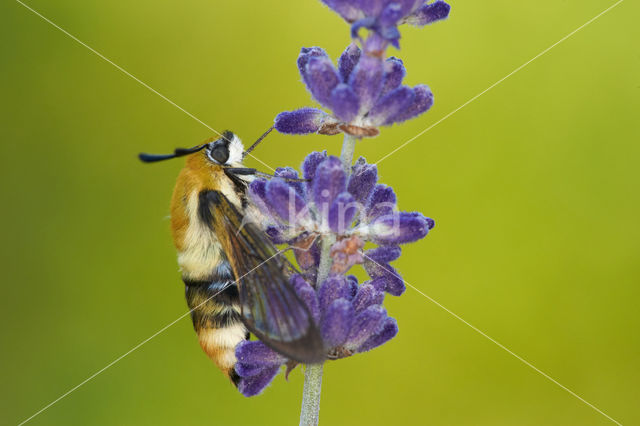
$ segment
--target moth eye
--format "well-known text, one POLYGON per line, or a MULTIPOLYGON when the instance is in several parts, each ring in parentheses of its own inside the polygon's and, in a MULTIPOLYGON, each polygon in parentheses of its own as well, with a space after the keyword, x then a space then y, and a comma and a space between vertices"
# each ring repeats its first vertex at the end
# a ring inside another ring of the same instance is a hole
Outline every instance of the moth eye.
POLYGON ((229 157, 229 152, 228 147, 224 144, 215 144, 211 149, 209 153, 210 157, 217 162, 221 164, 225 164, 229 157))

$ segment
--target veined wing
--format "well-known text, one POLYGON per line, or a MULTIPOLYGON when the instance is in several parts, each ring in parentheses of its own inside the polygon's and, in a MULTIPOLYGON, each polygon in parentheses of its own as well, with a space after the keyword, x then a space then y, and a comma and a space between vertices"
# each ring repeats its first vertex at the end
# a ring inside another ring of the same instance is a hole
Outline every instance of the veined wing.
POLYGON ((291 359, 303 363, 318 363, 324 359, 324 348, 320 334, 306 305, 298 296, 289 282, 287 275, 290 265, 286 257, 275 248, 266 235, 253 223, 243 221, 243 216, 233 204, 219 191, 203 191, 200 195, 200 218, 210 224, 221 242, 234 271, 238 283, 243 323, 253 333, 267 345, 291 359))

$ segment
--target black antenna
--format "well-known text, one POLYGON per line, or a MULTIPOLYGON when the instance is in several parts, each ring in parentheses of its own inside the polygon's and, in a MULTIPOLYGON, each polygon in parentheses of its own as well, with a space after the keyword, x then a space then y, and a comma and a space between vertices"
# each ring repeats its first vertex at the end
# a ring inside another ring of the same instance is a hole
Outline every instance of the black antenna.
POLYGON ((272 126, 249 147, 243 154, 243 158, 247 156, 250 152, 254 150, 259 143, 274 129, 274 126, 272 126))
POLYGON ((203 144, 190 148, 176 148, 173 154, 154 154, 140 153, 138 156, 140 160, 146 163, 151 163, 165 160, 183 156, 191 154, 199 151, 206 147, 209 144, 203 144))

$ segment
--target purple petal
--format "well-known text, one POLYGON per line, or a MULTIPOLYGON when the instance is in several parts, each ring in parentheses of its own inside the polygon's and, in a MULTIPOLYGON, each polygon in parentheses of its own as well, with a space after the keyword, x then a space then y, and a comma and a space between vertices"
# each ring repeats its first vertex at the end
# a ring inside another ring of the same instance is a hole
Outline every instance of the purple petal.
POLYGON ((273 222, 277 222, 274 216, 275 212, 273 211, 268 198, 266 192, 267 181, 263 179, 257 179, 250 183, 248 193, 249 193, 249 197, 254 205, 266 216, 270 219, 273 219, 273 222))
POLYGON ((236 348, 235 352, 238 363, 261 366, 267 366, 280 365, 286 362, 286 358, 274 351, 270 348, 260 341, 246 341, 239 344, 236 348))
POLYGON ((430 230, 434 228, 435 227, 435 223, 434 219, 428 217, 426 218, 428 229, 430 230))
POLYGON ((315 291, 312 286, 305 281, 300 275, 297 274, 292 277, 290 281, 294 288, 297 294, 300 298, 306 305, 310 312, 316 324, 320 322, 320 312, 318 299, 315 291))
POLYGON ((286 111, 277 115, 274 121, 276 130, 281 133, 286 134, 309 134, 317 132, 321 128, 323 124, 329 117, 325 112, 315 108, 308 107, 292 111, 286 111))
POLYGON ((266 367, 263 365, 246 364, 242 363, 237 363, 234 368, 237 374, 241 377, 246 378, 260 374, 266 368, 272 368, 273 366, 266 367))
POLYGON ((360 110, 361 114, 368 112, 372 107, 379 96, 382 88, 383 76, 383 63, 382 59, 368 55, 363 55, 350 77, 349 84, 357 95, 360 101, 360 110))
POLYGON ((332 92, 330 98, 330 106, 336 118, 344 122, 348 123, 354 120, 359 110, 359 101, 358 97, 352 89, 347 84, 341 83, 332 92))
POLYGON ((361 51, 357 44, 351 43, 345 50, 340 57, 338 61, 338 66, 339 72, 343 82, 348 82, 350 76, 353 70, 359 61, 361 55, 361 51))
POLYGON ((403 16, 405 16, 411 13, 418 8, 424 3, 429 0, 393 0, 391 1, 401 5, 403 16))
POLYGON ((353 323, 355 315, 354 310, 350 302, 345 299, 337 299, 330 304, 326 310, 323 320, 321 330, 325 345, 330 348, 336 347, 342 345, 346 340, 353 323))
POLYGON ((411 104, 406 108, 393 117, 389 118, 385 124, 390 124, 405 121, 414 118, 430 109, 434 102, 434 97, 429 87, 425 85, 420 85, 413 88, 414 98, 411 104))
POLYGON ((406 18, 405 22, 417 26, 423 26, 441 20, 446 19, 449 15, 451 6, 442 0, 439 0, 431 4, 426 4, 411 15, 406 18))
POLYGON ((350 300, 354 298, 357 293, 359 287, 358 282, 358 278, 353 275, 347 275, 346 278, 351 290, 350 295, 347 300, 350 300))
POLYGON ((365 209, 368 221, 370 221, 378 216, 390 214, 395 210, 397 201, 395 193, 391 187, 381 184, 377 184, 374 188, 365 209))
POLYGON ((303 81, 307 86, 309 85, 307 71, 307 65, 310 59, 314 57, 321 57, 328 58, 327 53, 322 48, 318 47, 313 47, 307 48, 303 47, 297 60, 298 69, 303 79, 303 81))
MULTIPOLYGON (((307 189, 307 194, 311 191, 313 183, 313 179, 316 173, 318 166, 327 158, 327 154, 326 150, 321 152, 313 152, 307 155, 303 162, 301 166, 302 175, 305 180, 306 178, 305 186, 307 189)), ((309 194, 304 198, 309 199, 309 194)))
POLYGON ((361 13, 355 5, 354 5, 352 0, 323 0, 321 1, 341 16, 348 22, 351 22, 361 17, 361 13))
POLYGON ((329 58, 321 56, 317 56, 309 59, 306 68, 306 80, 307 86, 313 96, 319 103, 328 108, 332 108, 331 97, 332 92, 340 82, 340 78, 338 72, 329 58))
POLYGON ((353 301, 353 307, 355 310, 356 314, 358 314, 370 306, 375 305, 381 305, 384 299, 384 293, 376 289, 373 285, 369 284, 363 284, 358 290, 357 294, 353 301))
POLYGON ((353 297, 351 285, 349 281, 342 275, 331 275, 326 281, 321 284, 317 294, 321 311, 326 313, 326 310, 333 301, 341 298, 349 300, 353 297))
POLYGON ((363 352, 371 350, 387 342, 396 336, 398 332, 398 327, 397 322, 394 318, 388 317, 384 322, 383 326, 381 331, 371 337, 360 346, 357 350, 357 352, 363 352))
POLYGON ((265 204, 267 200, 266 195, 266 187, 267 181, 264 179, 256 179, 250 183, 249 188, 249 193, 252 198, 254 202, 259 203, 261 202, 265 204))
POLYGON ((400 212, 378 217, 371 223, 369 231, 369 238, 378 244, 402 244, 414 242, 425 237, 429 230, 429 223, 426 217, 419 213, 414 213, 400 212))
POLYGON ((395 260, 399 258, 401 254, 401 248, 398 246, 393 245, 389 246, 381 246, 371 250, 366 251, 365 254, 367 258, 374 262, 381 263, 388 263, 395 260))
POLYGON ((394 296, 400 296, 406 289, 404 281, 395 268, 386 263, 377 262, 371 258, 365 257, 364 268, 372 279, 370 284, 379 291, 385 291, 394 296))
POLYGON ((353 195, 356 202, 362 205, 364 205, 368 199, 377 181, 377 166, 374 164, 368 164, 364 158, 360 157, 352 167, 352 173, 349 179, 347 189, 353 195))
POLYGON ((406 75, 406 70, 403 64, 403 61, 395 57, 390 57, 386 59, 384 66, 384 72, 383 87, 381 93, 383 95, 399 87, 403 80, 406 75))
POLYGON ((382 96, 370 112, 368 118, 374 125, 389 124, 389 120, 403 111, 411 105, 415 97, 414 91, 410 88, 405 86, 401 86, 382 96))
POLYGON ((352 195, 348 192, 344 192, 339 194, 329 208, 328 217, 328 224, 332 231, 340 234, 350 227, 358 210, 358 205, 352 195))
POLYGON ((318 167, 327 157, 327 151, 323 151, 321 152, 312 152, 306 156, 301 166, 302 173, 304 179, 311 180, 315 177, 316 171, 318 167))
POLYGON ((411 3, 407 12, 407 13, 411 13, 411 12, 416 10, 420 7, 425 3, 434 0, 407 0, 411 3))
POLYGON ((387 288, 387 280, 384 278, 386 277, 378 276, 374 278, 368 283, 371 285, 377 290, 381 292, 385 292, 387 288))
POLYGON ((387 5, 383 10, 380 15, 378 19, 378 24, 383 27, 394 26, 400 19, 404 17, 404 11, 402 5, 394 2, 387 5))
POLYGON ((351 0, 351 3, 355 4, 365 15, 370 16, 377 16, 381 11, 385 3, 389 3, 389 0, 351 0))
POLYGON ((242 378, 238 384, 239 391, 246 397, 254 396, 260 393, 270 384, 277 374, 279 372, 280 366, 273 366, 275 367, 265 368, 261 373, 251 377, 242 378))
POLYGON ((383 33, 382 32, 383 37, 391 43, 396 49, 400 49, 399 41, 400 37, 400 33, 397 27, 393 26, 394 27, 387 27, 383 33))
POLYGON ((275 211, 282 220, 287 223, 294 224, 304 223, 310 220, 309 215, 309 211, 305 202, 300 195, 296 192, 294 188, 284 182, 282 179, 274 178, 267 183, 266 190, 267 200, 272 210, 275 211))
POLYGON ((388 264, 383 264, 384 270, 378 278, 382 279, 386 282, 385 291, 394 296, 399 296, 406 291, 406 287, 404 281, 401 276, 397 271, 397 270, 388 264))
POLYGON ((355 349, 359 347, 373 335, 380 331, 387 315, 385 309, 377 304, 373 306, 370 306, 356 316, 353 325, 346 343, 345 342, 345 347, 355 349))
POLYGON ((290 283, 294 288, 297 293, 304 290, 308 288, 309 289, 313 290, 313 287, 306 281, 302 275, 298 274, 293 274, 290 279, 290 283))
POLYGON ((289 186, 295 189, 296 193, 303 198, 307 197, 306 196, 304 182, 300 181, 286 180, 289 179, 299 179, 299 175, 297 171, 291 167, 277 167, 274 176, 283 178, 289 186))
POLYGON ((286 242, 286 239, 282 233, 282 232, 281 228, 271 225, 270 225, 266 227, 265 232, 269 237, 274 244, 282 244, 286 242))
POLYGON ((352 23, 350 30, 352 39, 361 39, 358 31, 362 28, 366 28, 372 30, 374 30, 376 26, 376 17, 364 17, 359 19, 352 23))
POLYGON ((341 162, 337 157, 329 156, 317 168, 311 182, 312 188, 313 200, 317 208, 326 220, 329 208, 338 195, 346 190, 346 175, 343 169, 341 162))

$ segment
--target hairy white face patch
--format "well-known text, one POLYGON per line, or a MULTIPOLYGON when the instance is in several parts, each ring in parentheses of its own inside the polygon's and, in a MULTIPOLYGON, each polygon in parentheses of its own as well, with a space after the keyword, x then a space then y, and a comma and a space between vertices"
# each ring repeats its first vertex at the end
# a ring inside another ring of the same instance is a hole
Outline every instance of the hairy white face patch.
POLYGON ((207 144, 206 149, 206 155, 213 163, 221 165, 229 165, 235 167, 241 166, 242 161, 244 154, 244 147, 241 140, 233 133, 229 131, 225 131, 221 138, 207 144))
POLYGON ((229 144, 229 158, 225 164, 237 166, 242 162, 244 150, 244 147, 242 142, 238 136, 234 134, 229 144))

